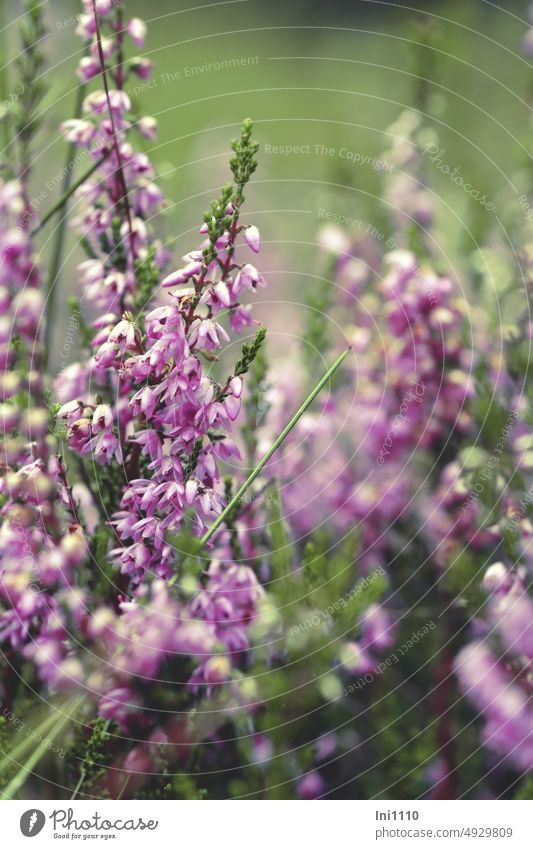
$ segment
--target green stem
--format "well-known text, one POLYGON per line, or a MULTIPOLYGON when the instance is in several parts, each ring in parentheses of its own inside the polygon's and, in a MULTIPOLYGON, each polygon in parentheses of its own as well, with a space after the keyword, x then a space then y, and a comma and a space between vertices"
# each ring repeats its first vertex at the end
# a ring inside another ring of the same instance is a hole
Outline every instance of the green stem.
POLYGON ((259 475, 264 467, 297 423, 314 399, 343 362, 351 349, 347 348, 336 360, 317 384, 274 442, 270 448, 256 466, 228 504, 199 542, 198 551, 202 548, 211 538, 239 502, 246 491, 259 475))
POLYGON ((31 234, 33 237, 39 233, 53 216, 64 207, 66 203, 75 191, 103 164, 110 154, 112 150, 108 150, 105 154, 90 167, 87 172, 78 179, 60 198, 57 202, 46 214, 38 225, 34 229, 31 234))
MULTIPOLYGON (((49 356, 52 326, 51 320, 56 294, 67 223, 66 213, 61 216, 57 229, 49 274, 46 307, 44 338, 44 369, 46 370, 49 356)), ((76 152, 76 144, 71 142, 67 150, 65 169, 63 180, 61 197, 57 204, 47 215, 33 232, 34 234, 45 225, 58 209, 63 210, 72 192, 71 187, 72 172, 69 166, 76 152)), ((74 118, 80 118, 86 86, 82 84, 78 88, 74 113, 74 118)))
MULTIPOLYGON (((92 0, 92 7, 95 26, 95 32, 101 75, 107 102, 109 117, 112 133, 112 141, 117 161, 117 179, 121 189, 122 195, 122 201, 128 225, 132 267, 135 273, 137 255, 136 254, 132 214, 122 159, 114 114, 111 104, 106 65, 103 51, 99 17, 96 6, 95 0, 92 0)), ((120 18, 120 9, 118 15, 120 18)))
POLYGON ((29 774, 42 757, 47 750, 49 743, 53 741, 68 722, 72 719, 71 712, 74 712, 82 702, 83 697, 80 696, 69 705, 62 716, 60 720, 53 725, 50 736, 43 739, 32 755, 28 759, 21 767, 1 795, 11 800, 25 782, 28 772, 29 774))
POLYGON ((14 762, 18 762, 35 744, 35 737, 39 736, 42 737, 46 732, 58 720, 54 713, 47 715, 45 719, 34 729, 32 736, 26 737, 16 746, 8 752, 3 750, 0 750, 4 756, 0 764, 0 777, 7 770, 11 768, 14 762))
MULTIPOLYGON (((80 776, 75 788, 69 800, 75 800, 79 792, 87 778, 88 774, 85 764, 86 762, 84 757, 80 769, 80 776)), ((102 730, 103 735, 107 733, 111 724, 111 720, 107 720, 104 724, 102 730)))
POLYGON ((83 784, 85 780, 85 772, 83 768, 81 771, 80 777, 74 790, 70 798, 70 800, 72 800, 76 799, 77 795, 83 784))
POLYGON ((5 25, 5 13, 0 18, 0 23, 2 26, 2 55, 5 59, 2 70, 0 72, 0 102, 1 100, 0 110, 5 109, 3 115, 1 115, 0 120, 3 126, 3 139, 4 149, 2 153, 2 161, 9 156, 11 143, 10 120, 9 112, 7 104, 9 87, 8 76, 8 57, 7 46, 5 42, 6 38, 7 28, 5 25))

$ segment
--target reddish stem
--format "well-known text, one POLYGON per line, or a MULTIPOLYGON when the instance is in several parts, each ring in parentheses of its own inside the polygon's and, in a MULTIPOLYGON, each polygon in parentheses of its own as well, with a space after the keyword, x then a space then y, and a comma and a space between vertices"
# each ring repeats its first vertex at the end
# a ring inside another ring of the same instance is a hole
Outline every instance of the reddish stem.
POLYGON ((123 201, 127 219, 129 232, 129 239, 132 258, 133 269, 135 269, 136 254, 131 210, 126 182, 125 179, 123 165, 113 111, 111 105, 107 74, 102 45, 101 32, 95 0, 92 0, 93 13, 95 22, 97 45, 102 77, 108 108, 112 130, 113 145, 117 159, 117 173, 122 197, 118 199, 123 201))

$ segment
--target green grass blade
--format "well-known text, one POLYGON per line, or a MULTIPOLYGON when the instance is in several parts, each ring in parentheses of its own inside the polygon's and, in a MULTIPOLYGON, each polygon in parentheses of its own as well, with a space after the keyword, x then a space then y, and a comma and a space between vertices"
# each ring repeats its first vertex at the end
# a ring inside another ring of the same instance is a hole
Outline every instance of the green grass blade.
POLYGON ((55 713, 49 713, 43 721, 38 724, 34 730, 34 736, 25 737, 15 746, 7 751, 0 749, 0 753, 4 756, 0 762, 0 777, 13 766, 13 762, 17 762, 23 758, 35 745, 35 736, 43 736, 53 725, 57 720, 55 713))
POLYGON ((41 221, 34 229, 31 234, 33 237, 40 232, 54 215, 62 210, 69 199, 80 186, 89 179, 90 176, 103 164, 110 154, 110 151, 108 151, 101 157, 81 176, 69 187, 53 206, 44 216, 41 221))
POLYGON ((335 361, 316 385, 297 411, 276 439, 271 447, 265 454, 213 524, 199 541, 199 550, 207 543, 239 502, 247 490, 259 475, 264 467, 286 438, 315 398, 344 361, 351 349, 347 348, 335 361))
POLYGON ((283 512, 280 486, 276 483, 272 488, 268 506, 268 531, 271 546, 269 560, 270 565, 274 579, 287 577, 291 572, 293 561, 293 550, 283 512))
POLYGON ((33 753, 23 765, 19 769, 2 793, 3 798, 13 799, 15 795, 23 785, 28 775, 48 750, 49 743, 53 741, 64 727, 72 720, 72 713, 74 713, 82 702, 83 698, 80 696, 68 705, 60 719, 55 722, 46 736, 37 747, 33 753))

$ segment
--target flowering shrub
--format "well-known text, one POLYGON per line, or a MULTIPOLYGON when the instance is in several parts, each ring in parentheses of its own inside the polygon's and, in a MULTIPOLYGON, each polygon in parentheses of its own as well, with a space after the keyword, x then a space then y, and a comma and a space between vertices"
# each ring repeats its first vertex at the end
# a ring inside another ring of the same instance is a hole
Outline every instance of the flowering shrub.
POLYGON ((422 148, 424 109, 403 112, 392 127, 382 173, 384 206, 391 211, 391 238, 353 238, 330 224, 319 233, 320 260, 330 273, 309 294, 301 355, 291 353, 291 369, 268 363, 265 328, 254 319, 253 299, 266 282, 256 263, 261 246, 260 230, 242 214, 259 160, 252 122, 245 119, 229 160, 230 180, 211 204, 186 255, 176 261, 164 238, 164 196, 142 142, 156 138, 157 122, 136 112, 125 89, 129 78, 150 79, 151 62, 129 51, 143 46, 147 26, 115 0, 84 0, 76 29, 85 47, 76 72, 83 87, 79 114, 61 123, 61 133, 88 170, 73 184, 68 174, 59 203, 39 219, 30 199, 32 151, 40 124, 27 118, 36 111, 43 31, 40 5, 29 0, 22 32, 20 113, 12 128, 20 155, 4 169, 0 189, 0 273, 3 449, 0 486, 0 645, 3 663, 0 783, 5 798, 16 798, 30 786, 32 796, 136 798, 303 798, 447 798, 531 794, 533 761, 531 549, 532 410, 521 381, 528 368, 529 321, 522 315, 503 359, 486 326, 469 308, 465 285, 433 252, 435 219, 422 148), (47 281, 38 254, 42 229, 57 212, 65 216, 72 202, 72 231, 85 256, 75 271, 82 295, 71 303, 83 341, 77 362, 53 373, 54 286, 63 249, 60 224, 54 274, 47 281), (35 736, 18 739, 13 731, 18 714, 35 726, 35 736), (51 762, 48 751, 59 738, 64 756, 51 762))

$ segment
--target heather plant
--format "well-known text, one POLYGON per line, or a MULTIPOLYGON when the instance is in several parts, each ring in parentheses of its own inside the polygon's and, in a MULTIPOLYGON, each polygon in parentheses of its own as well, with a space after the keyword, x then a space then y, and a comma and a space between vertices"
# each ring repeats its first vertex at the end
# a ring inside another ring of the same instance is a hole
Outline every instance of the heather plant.
MULTIPOLYGON (((76 115, 60 123, 69 158, 85 163, 75 180, 67 167, 59 201, 41 214, 31 202, 32 158, 43 129, 39 120, 44 31, 40 4, 28 0, 21 27, 20 96, 3 122, 10 146, 0 185, 0 273, 3 447, 0 486, 0 708, 0 788, 4 797, 203 799, 528 797, 533 757, 531 594, 532 410, 525 388, 529 364, 530 321, 526 310, 519 311, 502 356, 485 321, 469 308, 466 283, 440 257, 427 148, 438 140, 430 120, 429 62, 437 34, 422 25, 414 47, 414 109, 404 109, 386 133, 381 212, 390 221, 387 238, 353 237, 331 224, 321 230, 316 260, 324 270, 307 298, 300 351, 280 365, 252 306, 267 277, 256 265, 262 237, 245 212, 261 157, 250 119, 231 144, 227 182, 212 202, 182 260, 173 255, 165 197, 143 143, 156 137, 157 121, 133 108, 127 81, 150 79, 151 61, 130 53, 143 47, 147 25, 116 0, 85 0, 75 31, 83 44, 76 115), (68 225, 84 255, 75 272, 80 291, 68 304, 81 341, 78 360, 56 371, 53 354, 58 285, 68 225), (49 273, 39 259, 40 238, 56 221, 49 273)), ((481 287, 485 284, 473 260, 465 273, 481 287)))

